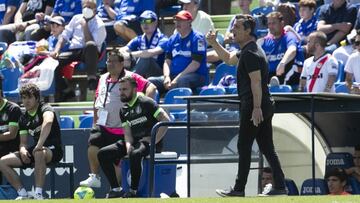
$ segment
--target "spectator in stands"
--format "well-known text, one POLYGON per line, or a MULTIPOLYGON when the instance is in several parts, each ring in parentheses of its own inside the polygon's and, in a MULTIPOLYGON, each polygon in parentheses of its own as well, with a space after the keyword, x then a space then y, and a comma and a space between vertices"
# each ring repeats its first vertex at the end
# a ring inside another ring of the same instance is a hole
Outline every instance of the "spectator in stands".
POLYGON ((359 86, 355 85, 353 87, 353 82, 360 83, 360 68, 359 70, 360 58, 360 30, 357 30, 357 35, 356 35, 354 43, 353 43, 355 50, 349 57, 349 58, 346 63, 345 67, 346 77, 345 79, 346 85, 351 93, 358 94, 360 94, 360 91, 359 86))
POLYGON ((258 40, 258 44, 263 48, 267 57, 269 64, 269 77, 277 76, 281 85, 285 82, 289 85, 297 85, 299 82, 300 71, 294 64, 294 60, 296 56, 298 44, 298 41, 295 35, 291 32, 284 32, 284 23, 282 14, 279 12, 271 12, 267 17, 269 32, 267 36, 262 39, 258 40))
POLYGON ((43 199, 42 191, 45 180, 46 170, 46 165, 50 163, 57 163, 63 158, 63 153, 59 123, 54 111, 50 105, 40 101, 40 89, 34 84, 26 84, 20 88, 20 95, 26 111, 21 117, 19 121, 20 137, 20 144, 19 151, 6 155, 0 159, 0 170, 9 182, 18 192, 18 199, 28 199, 28 194, 21 182, 19 177, 13 168, 26 167, 34 166, 35 172, 35 187, 34 199, 39 200, 43 199), (34 140, 34 145, 30 147, 27 144, 27 135, 31 135, 34 140))
POLYGON ((326 173, 325 178, 327 181, 328 186, 329 190, 329 195, 349 195, 351 194, 345 191, 345 187, 347 182, 347 176, 344 169, 338 168, 332 168, 326 173))
POLYGON ((296 9, 294 5, 288 2, 286 3, 280 3, 277 7, 276 11, 280 12, 283 16, 284 25, 287 26, 285 25, 293 26, 295 23, 297 19, 296 18, 296 9))
POLYGON ((14 19, 14 23, 0 26, 0 41, 5 42, 9 44, 17 40, 30 40, 31 32, 39 28, 39 25, 35 17, 37 13, 43 13, 46 15, 50 15, 53 9, 56 0, 23 0, 18 10, 15 15, 14 19), (23 31, 25 33, 19 33, 23 31))
POLYGON ((191 24, 193 19, 191 14, 187 11, 184 10, 177 13, 174 17, 175 25, 177 32, 170 37, 167 49, 165 62, 163 68, 163 76, 148 78, 157 88, 160 93, 163 93, 167 90, 178 87, 187 87, 195 89, 195 88, 203 86, 208 76, 208 70, 206 64, 206 49, 207 45, 205 37, 200 33, 192 29, 191 24))
MULTIPOLYGON (((139 92, 143 92, 147 96, 154 98, 156 89, 155 86, 140 76, 124 69, 124 58, 121 53, 116 50, 112 50, 108 52, 107 65, 108 73, 101 75, 95 95, 94 110, 94 121, 89 140, 88 155, 89 163, 91 172, 89 178, 80 182, 80 185, 91 187, 101 187, 101 184, 99 174, 99 164, 102 168, 110 164, 116 166, 119 162, 120 156, 113 160, 104 159, 104 155, 112 151, 116 147, 118 143, 124 141, 124 131, 122 128, 119 114, 120 108, 124 105, 120 101, 120 94, 119 90, 120 86, 118 80, 126 76, 131 76, 136 81, 139 92)), ((116 178, 107 180, 110 182, 111 189, 107 197, 110 198, 118 197, 124 195, 116 178)), ((114 166, 111 170, 107 168, 106 175, 115 173, 115 169, 114 166)))
POLYGON ((106 41, 107 45, 112 44, 113 44, 117 36, 114 30, 114 25, 116 17, 116 14, 119 8, 115 7, 117 4, 115 6, 115 1, 113 0, 102 0, 101 4, 97 7, 97 14, 103 21, 105 23, 107 35, 106 37, 106 41))
MULTIPOLYGON (((19 147, 19 119, 22 113, 19 106, 15 103, 9 101, 3 97, 2 83, 2 79, 0 76, 0 158, 12 152, 18 151, 19 147)), ((0 182, 2 182, 2 174, 0 174, 0 182)))
POLYGON ((68 86, 62 77, 61 72, 63 67, 74 61, 81 61, 85 63, 88 77, 88 88, 92 90, 96 89, 97 82, 96 78, 98 57, 106 37, 106 32, 104 22, 96 15, 96 0, 83 0, 82 3, 83 9, 82 13, 74 16, 65 28, 58 41, 54 50, 50 55, 59 61, 59 65, 56 70, 55 77, 56 75, 56 91, 58 94, 56 98, 57 101, 62 101, 66 100, 69 93, 73 92, 68 86), (61 52, 61 48, 65 45, 66 41, 70 43, 68 52, 61 52))
POLYGON ((324 32, 317 31, 310 34, 308 38, 307 49, 309 53, 313 55, 313 56, 305 60, 303 69, 301 74, 301 78, 299 87, 299 91, 304 91, 306 86, 306 92, 335 92, 335 88, 334 83, 336 79, 338 71, 338 64, 335 58, 330 54, 326 54, 325 49, 327 40, 324 32))
POLYGON ((360 146, 358 145, 354 147, 353 160, 354 166, 350 168, 346 169, 345 170, 346 174, 353 177, 359 182, 360 182, 360 146))
POLYGON ((143 34, 138 36, 130 41, 127 46, 122 47, 120 50, 124 52, 125 58, 130 59, 130 61, 137 59, 134 69, 135 73, 136 73, 146 78, 153 76, 161 76, 163 71, 162 72, 162 67, 164 63, 165 54, 164 53, 166 50, 168 39, 158 28, 158 19, 156 14, 153 11, 147 10, 141 14, 139 18, 143 34))
POLYGON ((224 197, 229 196, 245 196, 245 188, 250 167, 251 157, 251 148, 255 139, 259 146, 260 150, 265 156, 273 171, 274 185, 265 195, 286 195, 284 175, 280 165, 280 162, 274 148, 272 132, 273 102, 270 96, 268 85, 268 66, 265 54, 258 46, 253 38, 256 24, 254 18, 249 15, 237 15, 235 23, 232 30, 235 40, 241 46, 241 51, 235 52, 229 52, 220 45, 216 40, 216 34, 212 32, 207 34, 207 39, 212 46, 224 62, 233 65, 237 64, 237 68, 238 94, 241 101, 241 113, 239 136, 237 146, 239 154, 238 173, 234 188, 227 190, 216 190, 217 194, 224 197))
POLYGON ((115 7, 120 9, 119 10, 116 15, 116 21, 114 25, 114 27, 116 34, 122 38, 125 42, 126 43, 133 39, 134 38, 139 34, 141 33, 140 23, 137 19, 137 18, 143 11, 148 10, 154 11, 155 7, 155 3, 154 0, 123 0, 118 3, 116 3, 115 7))
MULTIPOLYGON (((117 147, 106 153, 99 155, 99 160, 111 160, 122 159, 125 155, 129 156, 130 165, 131 181, 129 192, 125 193, 123 197, 126 198, 137 197, 137 191, 142 171, 142 159, 147 156, 150 152, 151 132, 154 125, 159 122, 166 122, 170 121, 168 114, 151 99, 147 97, 137 94, 137 84, 134 78, 128 76, 120 79, 120 95, 121 101, 126 104, 121 108, 120 115, 121 122, 124 128, 125 140, 118 143, 117 147)), ((109 180, 115 179, 115 174, 108 173, 108 170, 112 170, 112 164, 103 165, 103 169, 109 180)), ((159 143, 162 138, 165 135, 167 128, 163 127, 158 130, 155 143, 159 143)))
MULTIPOLYGON (((315 15, 316 7, 316 1, 314 0, 300 0, 299 5, 299 14, 301 18, 293 27, 294 33, 296 34, 302 45, 306 44, 307 40, 307 36, 314 31, 316 31, 317 27, 317 19, 315 15)), ((286 26, 285 30, 290 28, 286 26)))
POLYGON ((321 7, 319 17, 319 21, 317 26, 317 30, 322 31, 327 35, 327 46, 326 50, 331 53, 339 46, 340 41, 344 40, 347 34, 349 34, 355 23, 357 11, 355 7, 348 4, 346 0, 333 0, 332 4, 327 4, 321 7))
POLYGON ((1 10, 0 11, 0 25, 5 25, 9 24, 13 22, 14 16, 20 4, 20 0, 8 0, 6 1, 2 1, 4 2, 0 3, 1 10))
POLYGON ((215 29, 214 24, 211 18, 208 14, 201 10, 199 10, 199 8, 201 4, 201 0, 179 0, 179 1, 182 5, 183 10, 190 12, 193 18, 193 20, 191 24, 193 29, 194 30, 203 34, 204 35, 206 35, 210 30, 214 30, 215 29))

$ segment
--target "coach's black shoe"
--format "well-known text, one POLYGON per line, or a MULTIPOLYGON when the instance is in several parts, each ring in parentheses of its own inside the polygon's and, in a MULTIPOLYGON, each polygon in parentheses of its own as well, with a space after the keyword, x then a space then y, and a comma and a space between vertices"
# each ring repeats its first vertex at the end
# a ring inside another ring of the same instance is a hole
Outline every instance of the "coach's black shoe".
POLYGON ((123 198, 136 198, 139 196, 135 193, 137 192, 130 191, 128 192, 126 192, 123 196, 123 198))
POLYGON ((272 184, 267 184, 264 189, 261 195, 260 193, 259 196, 286 196, 288 193, 289 192, 285 189, 276 189, 272 187, 272 184))
POLYGON ((243 191, 238 191, 234 190, 231 186, 229 190, 227 190, 217 189, 216 192, 219 196, 224 197, 243 197, 245 196, 245 192, 243 191))
POLYGON ((125 193, 124 190, 117 191, 111 190, 110 190, 108 194, 107 193, 106 198, 121 198, 123 197, 125 193))

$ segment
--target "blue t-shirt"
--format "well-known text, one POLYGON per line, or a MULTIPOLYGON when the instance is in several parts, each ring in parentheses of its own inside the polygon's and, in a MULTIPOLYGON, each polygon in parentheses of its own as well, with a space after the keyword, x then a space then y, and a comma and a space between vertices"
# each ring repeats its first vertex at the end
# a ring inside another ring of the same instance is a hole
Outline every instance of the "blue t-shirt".
POLYGON ((307 36, 314 31, 318 30, 317 29, 317 24, 318 22, 316 17, 314 15, 310 20, 306 21, 305 21, 302 19, 299 20, 293 27, 296 32, 300 35, 302 40, 302 44, 306 44, 306 40, 305 42, 307 36))
POLYGON ((115 0, 114 4, 115 6, 116 16, 116 20, 133 19, 139 16, 143 11, 148 10, 155 11, 155 4, 154 0, 115 0))
MULTIPOLYGON (((101 3, 101 5, 97 7, 97 14, 104 22, 106 21, 110 21, 112 20, 106 10, 103 3, 101 3)), ((115 4, 110 7, 113 8, 115 11, 116 13, 115 5, 115 4)))
POLYGON ((82 13, 82 9, 81 0, 56 0, 55 5, 53 11, 53 13, 57 14, 63 17, 66 23, 70 22, 71 19, 74 15, 82 13))
MULTIPOLYGON (((332 7, 332 4, 327 4, 320 7, 319 20, 319 21, 323 20, 326 24, 330 24, 346 22, 351 23, 353 28, 355 23, 357 14, 357 10, 355 6, 346 3, 346 0, 345 2, 341 7, 336 10, 332 7)), ((327 40, 329 40, 334 36, 337 31, 333 31, 333 32, 327 34, 327 40)), ((344 38, 339 41, 344 40, 346 36, 345 35, 344 38)))
POLYGON ((199 67, 196 72, 197 73, 206 77, 207 77, 208 73, 206 62, 206 48, 207 46, 205 36, 200 33, 196 31, 191 31, 189 35, 182 39, 179 33, 173 34, 169 39, 167 47, 167 54, 171 56, 170 75, 175 76, 182 72, 193 60, 192 55, 193 54, 202 56, 202 60, 199 67))
POLYGON ((269 66, 269 72, 271 73, 276 72, 276 70, 277 66, 284 56, 284 55, 288 48, 289 47, 293 45, 297 47, 298 47, 298 42, 296 37, 293 33, 289 32, 287 32, 282 35, 279 39, 275 39, 273 35, 269 34, 268 35, 264 37, 264 42, 262 46, 263 50, 264 50, 268 60, 269 66))
MULTIPOLYGON (((49 36, 48 41, 48 46, 49 52, 53 51, 54 50, 56 45, 58 41, 58 37, 57 39, 54 35, 50 35, 52 36, 49 36)), ((63 52, 65 52, 69 50, 69 44, 70 46, 69 42, 66 42, 64 46, 62 47, 60 51, 63 52)))
POLYGON ((167 49, 167 45, 168 39, 158 28, 154 33, 150 40, 146 38, 145 34, 141 35, 138 36, 130 41, 127 45, 127 46, 131 51, 135 51, 151 49, 154 48, 159 47, 165 52, 157 56, 152 57, 157 60, 160 67, 162 67, 164 63, 165 53, 167 49))
POLYGON ((0 0, 0 21, 1 25, 3 23, 3 19, 4 17, 8 6, 13 6, 18 8, 20 4, 20 0, 0 0))

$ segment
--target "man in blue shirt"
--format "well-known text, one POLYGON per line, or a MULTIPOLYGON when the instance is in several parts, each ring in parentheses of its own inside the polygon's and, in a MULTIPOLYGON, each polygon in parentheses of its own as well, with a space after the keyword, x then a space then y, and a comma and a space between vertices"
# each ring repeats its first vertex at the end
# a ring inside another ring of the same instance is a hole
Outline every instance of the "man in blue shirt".
POLYGON ((157 88, 160 93, 162 93, 173 88, 180 87, 196 88, 205 85, 205 81, 208 76, 208 70, 206 64, 206 49, 207 45, 205 37, 201 34, 193 30, 191 26, 191 23, 193 19, 189 12, 183 10, 176 14, 174 17, 177 33, 173 34, 169 39, 167 49, 165 62, 163 68, 163 76, 148 78, 157 88))
MULTIPOLYGON (((294 60, 297 52, 298 42, 296 36, 291 32, 285 32, 284 29, 283 15, 279 12, 273 12, 267 15, 268 22, 269 34, 262 39, 257 42, 262 46, 262 47, 267 57, 269 65, 269 78, 274 76, 278 76, 281 84, 285 82, 285 76, 289 76, 288 73, 291 74, 292 72, 294 60)), ((301 71, 299 70, 295 70, 296 75, 291 78, 287 78, 287 84, 298 84, 301 71)))
POLYGON ((136 73, 146 78, 153 76, 158 76, 162 75, 162 67, 164 63, 166 47, 167 45, 168 39, 158 28, 158 22, 157 15, 153 11, 147 10, 140 15, 139 21, 144 34, 138 36, 132 40, 125 46, 121 48, 121 52, 126 52, 123 54, 132 61, 133 57, 137 58, 135 67, 134 68, 136 73))
POLYGON ((19 7, 20 1, 18 0, 0 0, 0 24, 5 25, 10 23, 13 22, 13 18, 18 7, 19 7))
POLYGON ((140 23, 137 19, 143 11, 148 10, 155 11, 155 4, 154 0, 115 0, 115 7, 119 9, 116 10, 116 21, 114 27, 116 34, 122 38, 126 42, 128 42, 134 38, 141 33, 140 23))
POLYGON ((317 30, 322 31, 327 35, 328 46, 332 45, 332 48, 328 47, 325 49, 331 52, 335 50, 335 48, 339 46, 339 42, 345 39, 346 35, 350 32, 354 25, 356 20, 356 16, 357 12, 356 7, 350 5, 344 0, 334 0, 332 4, 327 4, 321 7, 317 29, 317 30))

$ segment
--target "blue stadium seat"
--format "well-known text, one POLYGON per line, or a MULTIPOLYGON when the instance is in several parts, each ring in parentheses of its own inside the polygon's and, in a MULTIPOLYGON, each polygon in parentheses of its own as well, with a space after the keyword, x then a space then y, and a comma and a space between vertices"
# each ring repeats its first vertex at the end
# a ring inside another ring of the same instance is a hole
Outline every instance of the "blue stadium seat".
POLYGON ((281 85, 277 86, 273 86, 269 87, 270 92, 274 93, 275 92, 287 93, 292 92, 292 87, 289 85, 281 85))
POLYGON ((344 67, 345 65, 343 61, 339 60, 338 61, 338 72, 336 80, 336 82, 344 82, 345 80, 345 74, 344 67))
POLYGON ((155 95, 155 100, 157 103, 158 105, 160 102, 160 95, 157 89, 156 88, 155 95))
POLYGON ((224 88, 222 87, 207 87, 207 88, 200 91, 199 95, 224 95, 226 92, 224 88))
POLYGON ((285 183, 288 190, 288 195, 290 196, 294 196, 299 195, 299 192, 297 187, 295 183, 292 179, 285 179, 285 183))
POLYGON ((353 177, 349 177, 347 181, 347 185, 345 190, 350 193, 353 194, 360 194, 360 182, 356 180, 357 179, 353 177))
POLYGON ((233 88, 232 94, 238 94, 237 88, 235 88, 234 90, 233 88))
MULTIPOLYGON (((185 104, 186 102, 186 100, 180 99, 176 99, 173 97, 178 96, 191 96, 192 94, 192 90, 189 88, 174 88, 167 92, 164 98, 164 104, 185 104)), ((177 120, 183 120, 186 115, 186 110, 177 109, 173 109, 169 111, 175 118, 177 120)))
POLYGON ((74 128, 74 121, 72 117, 70 116, 60 116, 60 128, 63 129, 69 129, 74 128))
POLYGON ((3 91, 5 92, 9 92, 17 89, 18 87, 18 80, 19 78, 22 74, 19 68, 4 68, 2 69, 1 70, 1 74, 2 74, 4 78, 3 83, 3 91))
POLYGON ((326 158, 326 161, 325 174, 329 169, 334 168, 349 168, 353 166, 353 158, 351 154, 346 152, 339 152, 335 153, 329 153, 326 158))
POLYGON ((235 66, 231 66, 224 63, 220 63, 216 68, 215 72, 214 77, 211 84, 213 85, 217 85, 221 79, 223 77, 227 75, 233 75, 236 79, 236 68, 235 66))
POLYGON ((348 87, 344 84, 346 83, 337 83, 337 85, 335 87, 335 92, 338 93, 350 93, 348 87))
MULTIPOLYGON (((324 179, 315 179, 315 195, 325 195, 329 193, 327 183, 324 179)), ((303 183, 301 189, 301 195, 313 195, 313 180, 311 179, 306 179, 303 183)))
POLYGON ((81 114, 83 115, 79 115, 79 119, 80 123, 84 118, 91 116, 89 117, 93 117, 93 114, 81 114))
POLYGON ((88 116, 84 118, 80 121, 79 128, 91 128, 93 124, 93 116, 88 116))

